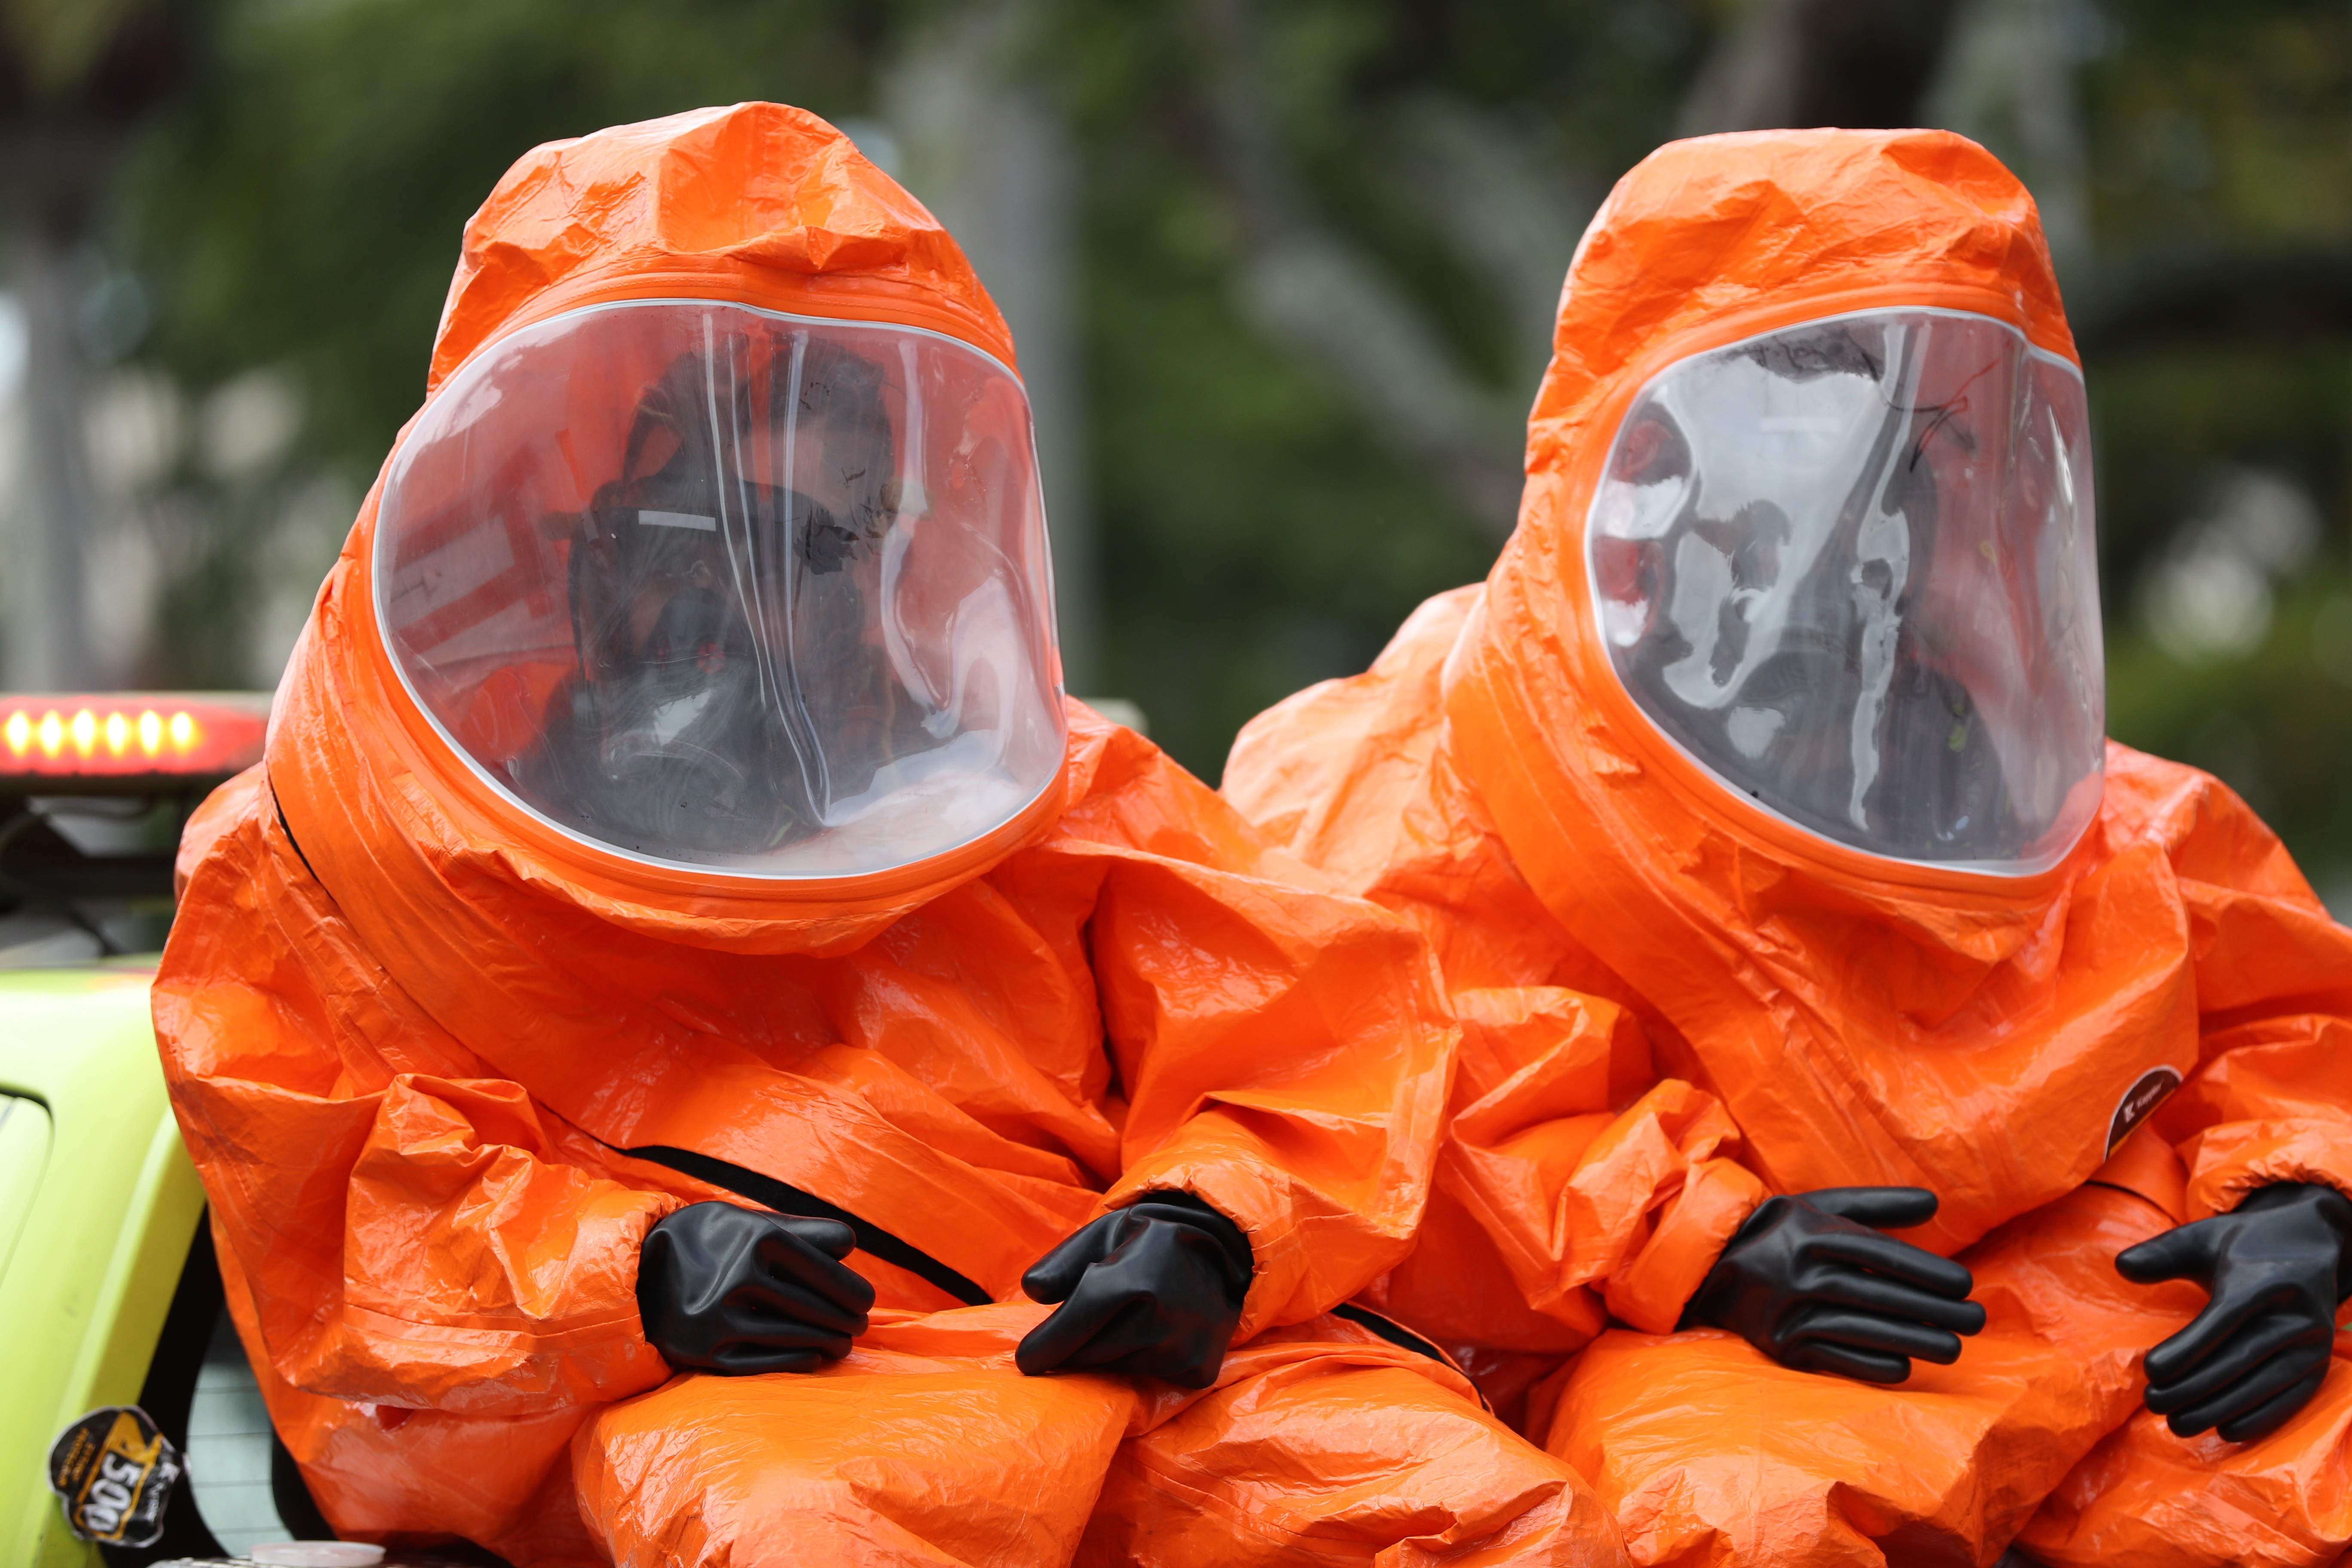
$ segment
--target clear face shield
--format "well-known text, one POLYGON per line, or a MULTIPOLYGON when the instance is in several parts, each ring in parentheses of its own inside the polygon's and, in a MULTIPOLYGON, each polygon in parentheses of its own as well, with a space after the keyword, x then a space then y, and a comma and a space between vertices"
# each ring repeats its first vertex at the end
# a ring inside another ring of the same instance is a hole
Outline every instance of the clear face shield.
POLYGON ((474 769, 520 805, 569 833, 646 860, 777 877, 849 877, 909 865, 968 844, 1019 815, 1059 773, 1064 744, 1046 542, 1024 395, 1011 372, 983 353, 920 329, 795 318, 718 302, 657 301, 588 308, 517 331, 463 369, 419 418, 386 477, 373 550, 378 617, 400 673, 436 727, 474 769))
POLYGON ((2010 873, 2040 869, 2064 857, 2096 812, 2104 767, 2104 677, 2086 410, 2079 372, 1993 319, 1947 311, 1887 309, 1789 328, 1678 363, 1644 386, 1622 425, 1587 521, 1586 549, 1597 617, 1623 688, 1663 732, 1728 787, 1805 828, 1861 850, 1897 859, 2010 873))

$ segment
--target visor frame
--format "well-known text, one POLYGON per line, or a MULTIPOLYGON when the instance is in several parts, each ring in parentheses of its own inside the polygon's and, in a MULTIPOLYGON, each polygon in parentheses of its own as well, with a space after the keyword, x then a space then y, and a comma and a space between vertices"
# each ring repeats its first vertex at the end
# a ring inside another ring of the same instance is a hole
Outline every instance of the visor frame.
MULTIPOLYGON (((1568 380, 1569 396, 1540 395, 1531 418, 1520 521, 1487 582, 1486 595, 1464 628, 1441 689, 1451 725, 1523 862, 1549 857, 1539 842, 1518 843, 1562 808, 1539 781, 1549 776, 1579 781, 1579 790, 1615 788, 1640 775, 1659 796, 1656 805, 1601 809, 1622 830, 1680 845, 1699 832, 1723 840, 1726 851, 1784 868, 1874 908, 1891 898, 1927 898, 1954 912, 1990 915, 2058 891, 2100 839, 2087 831, 2065 858, 2045 869, 1991 872, 1875 856, 1790 823, 1753 803, 1726 809, 1733 792, 1670 742, 1630 698, 1610 663, 1589 592, 1582 529, 1624 418, 1649 381, 1681 360, 1759 335, 1861 311, 1947 310, 1984 316, 2023 332, 2030 345, 2080 366, 2062 316, 2036 321, 2018 290, 1933 273, 1866 282, 1785 283, 1768 298, 1724 306, 1568 380), (1591 740, 1556 742, 1543 738, 1560 726, 1583 730, 1591 740), (1533 634, 1504 639, 1485 629, 1496 619, 1533 634), (1574 758, 1588 750, 1616 759, 1592 767, 1574 758), (1530 519, 1560 519, 1558 528, 1529 527, 1530 519), (1611 433, 1607 442, 1586 438, 1596 429, 1611 433), (1542 759, 1520 757, 1532 745, 1542 759)), ((1559 356, 1578 352, 1558 344, 1547 387, 1560 382, 1559 356)))
MULTIPOLYGON (((2022 327, 1999 315, 1948 306, 1888 302, 1796 318, 1701 345, 1688 343, 1678 353, 1644 365, 1638 380, 1629 375, 1630 394, 1614 400, 1600 463, 1580 511, 1576 538, 1584 593, 1580 612, 1615 690, 1639 716, 1643 727, 1741 810, 1767 817, 1779 828, 1890 866, 2015 881, 2043 876, 2065 863, 2098 816, 2096 803, 2061 846, 2032 857, 1995 860, 1935 860, 1887 853, 1831 836, 1736 784, 1663 725, 1630 688, 1607 647, 1601 576, 1594 569, 1595 514, 1602 501, 1610 468, 1632 416, 1650 392, 1688 363, 1799 331, 1896 314, 1990 324, 2015 339, 2027 363, 2038 362, 2062 373, 2086 391, 2084 373, 2076 361, 2035 343, 2022 327)), ((2105 775, 2104 745, 2088 775, 2105 775)), ((2104 650, 2102 647, 2101 699, 2104 729, 2104 650)), ((2095 512, 2093 595, 2096 596, 2095 512)))
MULTIPOLYGON (((1600 457, 1576 476, 1584 493, 1577 516, 1574 569, 1583 579, 1575 611, 1582 618, 1583 644, 1605 668, 1609 690, 1636 716, 1641 733, 1670 749, 1678 762, 1712 787, 1713 798, 1736 802, 1735 810, 1768 820, 1776 829, 1832 851, 1912 872, 2029 884, 2053 874, 2071 858, 2099 816, 2095 802, 2063 845, 2033 857, 1997 860, 1933 860, 1887 853, 1832 837, 1739 786, 1664 727, 1627 685, 1608 648, 1600 574, 1594 570, 1595 516, 1626 425, 1647 394, 1686 363, 1803 330, 1898 314, 1987 323, 2015 338, 2027 363, 2040 362, 2084 386, 2084 373, 2075 359, 2036 343, 2026 330, 2002 314, 1949 305, 1882 300, 1819 313, 1799 313, 1761 325, 1751 320, 1740 321, 1741 331, 1689 335, 1646 356, 1636 374, 1624 376, 1606 401, 1607 442, 1592 444, 1600 457)), ((2085 777, 2104 777, 2105 744, 2085 777)), ((2096 594, 2095 559, 2091 588, 2096 594)))
MULTIPOLYGON (((933 341, 977 356, 1006 379, 1029 408, 1025 385, 1012 364, 971 339, 930 327, 879 318, 805 314, 731 298, 664 292, 599 297, 518 317, 473 350, 433 387, 425 404, 400 432, 365 502, 349 554, 371 631, 362 640, 367 661, 408 729, 412 763, 471 808, 467 815, 520 827, 531 848, 551 864, 585 864, 639 893, 715 892, 713 883, 756 900, 780 894, 796 902, 895 902, 908 890, 971 875, 1025 841, 1059 813, 1066 790, 1066 766, 1055 766, 1022 806, 962 842, 895 866, 852 872, 769 870, 667 858, 631 850, 572 827, 523 798, 484 767, 426 703, 394 647, 384 599, 389 579, 376 569, 384 543, 380 508, 387 487, 427 415, 446 397, 461 395, 490 365, 498 347, 520 332, 578 318, 645 308, 731 309, 803 328, 872 330, 933 341)), ((1038 502, 1046 648, 1052 662, 1053 721, 1062 734, 1066 756, 1070 725, 1059 653, 1048 520, 1041 485, 1038 502)), ((1031 473, 1041 477, 1033 416, 1027 430, 1031 473)))

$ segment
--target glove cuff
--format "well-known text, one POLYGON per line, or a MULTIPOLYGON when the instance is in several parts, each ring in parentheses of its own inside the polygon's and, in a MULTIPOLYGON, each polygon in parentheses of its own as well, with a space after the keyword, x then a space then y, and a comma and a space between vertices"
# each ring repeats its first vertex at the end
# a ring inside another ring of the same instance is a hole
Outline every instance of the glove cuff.
POLYGON ((1255 1273, 1254 1253, 1246 1236, 1237 1225, 1195 1194, 1180 1190, 1156 1190, 1143 1193, 1129 1210, 1149 1218, 1187 1225, 1212 1237, 1227 1265, 1225 1286, 1231 1300, 1237 1310, 1244 1300, 1255 1273))
POLYGON ((2336 1302, 2352 1299, 2352 1201, 2330 1184, 2286 1181, 2258 1187, 2242 1198, 2234 1212, 2252 1213, 2309 1202, 2336 1236, 2339 1249, 2336 1274, 2336 1302))

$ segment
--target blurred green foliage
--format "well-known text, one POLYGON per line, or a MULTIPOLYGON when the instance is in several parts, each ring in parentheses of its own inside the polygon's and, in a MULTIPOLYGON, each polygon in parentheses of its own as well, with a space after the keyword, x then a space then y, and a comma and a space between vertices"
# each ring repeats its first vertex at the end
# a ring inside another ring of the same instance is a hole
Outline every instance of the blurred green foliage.
POLYGON ((2130 4, 2077 7, 2093 31, 2083 39, 2085 121, 2099 242, 2108 252, 2176 248, 2200 242, 2252 242, 2344 235, 2352 215, 2352 16, 2332 0, 2242 0, 2227 5, 2197 5, 2186 0, 2136 0, 2130 4))
POLYGON ((1483 575, 1492 553, 1469 522, 1377 446, 1315 378, 1240 329, 1224 307, 1214 259, 1187 253, 1184 237, 1167 235, 1147 202, 1106 204, 1095 240, 1119 246, 1122 266, 1090 279, 1091 384, 1105 390, 1095 402, 1096 508, 1107 652, 1105 687, 1141 704, 1158 739, 1194 769, 1213 780, 1239 722, 1309 680, 1360 669, 1406 613, 1431 591, 1483 575))
MULTIPOLYGON (((1252 237, 1215 172, 1204 121, 1202 47, 1177 5, 1071 6, 1072 27, 1054 46, 1088 164, 1087 331, 1108 688, 1142 704, 1161 743, 1212 780, 1240 722, 1309 680, 1360 670, 1412 606, 1430 594, 1484 575, 1499 535, 1383 446, 1326 380, 1254 332, 1233 305, 1234 265, 1252 237)), ((1442 94, 1505 117, 1540 156, 1574 170, 1627 165, 1667 133, 1678 83, 1704 36, 1694 13, 1676 5, 1513 5, 1477 0, 1453 6, 1326 1, 1265 8, 1263 33, 1281 127, 1320 208, 1405 280, 1463 359, 1497 384, 1512 374, 1509 325, 1488 289, 1431 235, 1428 196, 1400 172, 1392 127, 1416 102, 1442 94)), ((1507 390, 1522 405, 1535 392, 1531 379, 1507 390)))
MULTIPOLYGON (((2094 238, 2065 279, 2084 333, 2097 430, 2115 733, 2126 741, 2216 767, 2270 813, 2319 880, 2352 882, 2352 654, 2318 656, 2352 632, 2352 352, 2341 309, 2296 292, 2352 256, 2352 16, 2338 0, 2064 0, 2094 238), (2237 472, 2279 476, 2318 505, 2316 552, 2270 574, 2267 629, 2243 650, 2165 651, 2142 612, 2153 583, 2237 472)), ((115 244, 157 296, 157 327, 141 353, 197 387, 260 363, 295 366, 309 391, 310 451, 365 479, 421 394, 424 363, 463 219, 515 156, 538 141, 720 100, 775 97, 835 118, 873 115, 893 52, 943 9, 919 1, 217 0, 188 89, 146 122, 115 190, 115 244)), ((1216 79, 1192 0, 1040 0, 1034 73, 1056 94, 1082 155, 1083 347, 1108 690, 1139 701, 1175 755, 1213 779, 1233 731, 1255 710, 1308 680, 1360 668, 1413 602, 1486 570, 1498 530, 1368 424, 1344 386, 1254 325, 1234 282, 1255 237, 1216 154, 1216 79)), ((1695 0, 1270 0, 1251 7, 1279 135, 1320 218, 1416 300, 1428 327, 1485 387, 1522 405, 1532 391, 1528 329, 1452 242, 1444 199, 1400 152, 1401 127, 1434 103, 1500 128, 1544 171, 1571 230, 1620 172, 1664 138, 1734 6, 1695 0)), ((201 616, 171 632, 194 663, 201 616)))
POLYGON ((313 439, 323 452, 370 474, 422 395, 424 371, 465 220, 521 152, 546 141, 716 102, 774 97, 836 115, 856 112, 869 93, 872 5, 763 5, 755 0, 670 0, 656 7, 618 0, 251 0, 220 5, 190 90, 147 125, 120 190, 121 238, 160 294, 157 330, 148 352, 201 385, 257 364, 289 363, 304 375, 313 439))
POLYGON ((2352 347, 2342 300, 2352 283, 2352 11, 2308 0, 2217 6, 2146 2, 2106 7, 2083 79, 2098 271, 2083 284, 2096 313, 2137 290, 2153 296, 2115 332, 2094 335, 2084 353, 2094 410, 2108 636, 2110 731, 2121 742, 2214 770, 2267 816, 2340 913, 2352 906, 2352 653, 2314 635, 2327 605, 2352 606, 2352 347), (2148 601, 2186 530, 2216 514, 2231 472, 2252 468, 2285 479, 2314 501, 2320 527, 2305 559, 2268 569, 2271 615, 2251 647, 2179 656, 2154 637, 2148 601), (2161 279, 2168 268, 2209 280, 2166 304, 2161 279))

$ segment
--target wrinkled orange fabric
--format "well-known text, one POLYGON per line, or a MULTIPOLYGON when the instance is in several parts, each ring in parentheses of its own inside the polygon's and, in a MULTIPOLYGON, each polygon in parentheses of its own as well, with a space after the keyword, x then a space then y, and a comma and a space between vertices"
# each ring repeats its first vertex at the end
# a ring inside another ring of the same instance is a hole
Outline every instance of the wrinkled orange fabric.
MULTIPOLYGON (((2233 794, 2203 773, 2110 745, 2102 813, 2063 865, 2013 879, 1893 864, 1809 835, 1752 808, 1681 754, 1631 702, 1592 622, 1581 530, 1615 427, 1645 381, 1685 357, 1752 334, 1854 309, 1932 305, 1996 317, 2061 356, 2074 353, 2031 197, 1984 151, 1948 132, 1759 132, 1669 144, 1621 181, 1580 245, 1562 297, 1552 362, 1532 413, 1521 519, 1487 581, 1423 605, 1366 675, 1309 689, 1254 721, 1235 743, 1223 789, 1255 823, 1342 885, 1412 916, 1431 938, 1465 1026, 1465 1054, 1420 1249, 1368 1293, 1470 1364, 1599 1340, 1530 1395, 1528 1426, 1591 1475, 1644 1564, 1990 1561, 2072 1468, 2137 1404, 2137 1356, 2186 1321, 2201 1294, 2124 1285, 2109 1265, 2119 1247, 2279 1180, 2352 1184, 2352 935, 2330 919, 2276 839, 2233 794), (1852 1184, 1924 1185, 1943 1206, 1910 1240, 1970 1263, 1992 1323, 1951 1369, 1920 1368, 1896 1391, 1786 1372, 1719 1332, 1672 1331, 1724 1242, 1766 1194, 1852 1184), (2175 1076, 2182 1081, 2133 1139, 2123 1138, 2175 1076), (1517 1288, 1506 1310, 1478 1293, 1505 1277, 1517 1288)), ((2030 1539, 2053 1559, 2208 1563, 2233 1510, 2276 1510, 2263 1527, 2328 1562, 2352 1534, 2341 1498, 2310 1479, 2335 1463, 2347 1394, 2339 1377, 2291 1427, 2213 1464, 2214 1486, 2180 1496, 2188 1449, 2137 1419, 2074 1477, 2030 1539), (2171 1489, 2162 1521, 2141 1524, 2149 1489, 2171 1489)))
MULTIPOLYGON (((760 881, 627 861, 524 818, 440 743, 396 680, 371 606, 372 496, 322 590, 279 694, 265 763, 214 795, 185 834, 181 910, 153 994, 165 1068, 187 1143, 205 1182, 231 1309, 276 1422, 332 1522, 368 1538, 468 1537, 520 1563, 1054 1563, 1100 1538, 1139 1562, 1256 1563, 1303 1543, 1336 1562, 1610 1564, 1623 1557, 1588 1487, 1482 1412, 1458 1373, 1323 1314, 1402 1256, 1423 1203, 1455 1037, 1425 951, 1408 921, 1318 885, 1145 741, 1072 704, 1065 773, 1034 809, 972 849, 855 882, 760 881), (721 1159, 816 1194, 930 1255, 1005 1305, 973 1305, 863 1251, 850 1258, 878 1292, 874 1331, 816 1375, 675 1376, 642 1334, 634 1294, 637 1248, 649 1226, 684 1203, 731 1195, 622 1152, 657 1144, 721 1159), (1220 1386, 1201 1395, 1108 1376, 1021 1378, 1009 1350, 1046 1311, 1020 1299, 1022 1270, 1075 1227, 1150 1188, 1193 1191, 1244 1227, 1257 1266, 1220 1386)), ((951 239, 830 126, 801 111, 757 103, 621 128, 528 154, 471 222, 433 363, 433 384, 518 323, 589 301, 683 294, 936 328, 1011 358, 1002 322, 951 239)))

